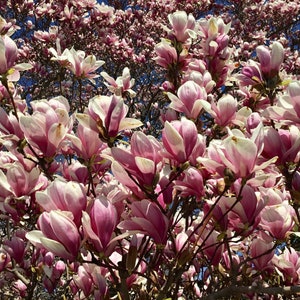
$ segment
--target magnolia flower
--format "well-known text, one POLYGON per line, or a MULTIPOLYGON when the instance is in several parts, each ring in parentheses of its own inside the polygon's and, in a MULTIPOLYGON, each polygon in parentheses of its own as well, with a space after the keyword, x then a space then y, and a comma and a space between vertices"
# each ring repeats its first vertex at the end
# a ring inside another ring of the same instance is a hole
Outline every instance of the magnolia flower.
POLYGON ((103 141, 107 142, 111 146, 118 135, 123 130, 136 128, 144 124, 138 120, 131 118, 126 118, 128 107, 121 98, 114 95, 109 97, 107 96, 97 96, 91 99, 89 103, 87 114, 77 114, 77 118, 82 125, 86 126, 99 133, 99 135, 103 141))
POLYGON ((202 196, 203 196, 205 191, 204 190, 203 178, 200 170, 197 169, 193 167, 189 167, 188 169, 184 171, 184 178, 181 180, 175 180, 174 182, 175 184, 174 189, 180 191, 180 195, 183 197, 196 196, 196 200, 200 200, 202 196))
POLYGON ((29 144, 37 149, 43 156, 51 157, 56 154, 60 144, 69 130, 72 128, 72 118, 69 117, 69 107, 67 99, 63 97, 57 97, 48 101, 44 100, 36 101, 32 101, 31 103, 33 110, 33 115, 20 115, 20 126, 24 133, 24 135, 29 144))
POLYGON ((300 255, 298 251, 291 247, 286 247, 282 253, 273 257, 272 261, 275 266, 277 271, 279 275, 283 277, 285 284, 290 285, 294 285, 299 284, 300 278, 300 255))
POLYGON ((207 258, 210 264, 214 266, 217 266, 221 260, 224 249, 224 244, 218 242, 218 237, 220 236, 220 232, 216 230, 209 225, 203 230, 202 231, 202 227, 200 227, 201 233, 200 239, 198 243, 203 250, 203 252, 207 258))
POLYGON ((155 51, 157 56, 154 59, 158 65, 159 65, 167 69, 169 66, 177 62, 178 58, 177 53, 175 48, 171 46, 170 42, 164 39, 162 39, 162 41, 155 46, 155 51))
POLYGON ((84 263, 84 264, 79 266, 76 274, 73 275, 74 282, 79 289, 83 291, 84 295, 87 297, 91 295, 94 291, 94 299, 102 299, 102 296, 105 296, 108 290, 107 284, 104 275, 105 273, 101 270, 106 270, 98 266, 91 264, 84 263))
POLYGON ((281 81, 279 75, 279 71, 284 58, 284 50, 282 45, 278 42, 274 42, 271 48, 271 52, 266 46, 257 46, 256 51, 260 64, 250 59, 248 62, 243 68, 241 74, 239 74, 235 77, 238 79, 241 86, 251 85, 260 91, 265 91, 266 88, 270 89, 274 89, 281 81))
POLYGON ((95 199, 92 204, 89 212, 83 211, 82 214, 82 223, 83 229, 85 236, 88 240, 93 246, 95 250, 99 253, 105 253, 107 256, 111 253, 113 245, 111 241, 113 237, 113 233, 117 224, 117 211, 113 204, 103 196, 102 196, 95 199))
POLYGON ((283 124, 288 125, 293 124, 298 125, 300 122, 300 82, 296 81, 292 81, 286 89, 287 93, 278 97, 278 105, 269 107, 262 113, 267 117, 279 121, 283 124))
POLYGON ((50 211, 42 213, 39 218, 37 223, 40 230, 34 230, 27 233, 26 237, 30 242, 36 246, 45 248, 49 251, 60 257, 73 261, 75 260, 78 254, 81 240, 76 224, 73 222, 72 217, 73 219, 72 213, 66 213, 55 210, 50 211))
POLYGON ((165 148, 167 152, 164 152, 164 156, 171 159, 180 164, 188 161, 196 146, 198 141, 198 135, 196 127, 194 123, 186 118, 182 118, 181 121, 174 121, 170 123, 167 121, 165 122, 165 126, 162 132, 162 141, 165 148))
POLYGON ((256 268, 260 271, 267 269, 269 267, 269 263, 272 259, 274 255, 275 249, 274 251, 274 246, 273 239, 269 236, 267 234, 261 233, 258 237, 253 240, 250 245, 250 250, 251 256, 254 260, 251 260, 254 264, 256 268))
POLYGON ((202 108, 201 100, 206 100, 207 96, 205 89, 193 81, 188 81, 179 87, 178 92, 178 97, 169 92, 167 95, 171 101, 170 108, 171 108, 179 112, 183 112, 188 118, 198 119, 197 118, 202 108))
POLYGON ((237 100, 230 95, 224 95, 224 96, 220 98, 216 104, 212 101, 210 104, 209 102, 204 100, 200 101, 200 105, 213 117, 215 121, 218 125, 223 127, 229 125, 231 121, 233 121, 235 117, 238 103, 237 104, 237 100))
POLYGON ((229 40, 227 35, 231 27, 231 23, 225 24, 222 18, 211 17, 209 20, 203 19, 199 21, 200 28, 199 33, 202 38, 201 41, 201 45, 206 55, 210 56, 211 55, 215 55, 226 49, 229 40))
POLYGON ((73 182, 65 182, 59 179, 55 179, 44 191, 40 191, 36 193, 36 201, 45 211, 49 212, 53 210, 69 211, 73 213, 74 219, 74 223, 79 227, 83 210, 85 210, 87 205, 87 198, 85 192, 83 188, 79 183, 73 182))
POLYGON ((266 158, 271 158, 277 155, 278 159, 276 162, 277 165, 283 165, 288 162, 294 162, 297 158, 299 153, 300 147, 300 132, 298 127, 291 125, 288 130, 282 129, 275 130, 275 129, 271 127, 265 129, 264 142, 264 149, 262 155, 266 158))
POLYGON ((193 38, 194 40, 197 36, 195 31, 194 30, 196 26, 196 22, 195 19, 192 14, 186 15, 188 14, 184 11, 177 11, 172 14, 169 14, 168 17, 170 23, 172 27, 172 31, 169 31, 169 35, 171 35, 175 36, 176 40, 180 42, 186 42, 188 38, 193 38))
POLYGON ((18 51, 17 47, 15 43, 9 36, 5 35, 0 37, 0 78, 6 78, 11 81, 18 81, 20 77, 19 71, 24 71, 32 68, 32 65, 28 64, 29 63, 16 64, 16 63, 18 56, 18 51))
POLYGON ((96 158, 94 157, 98 155, 106 148, 107 148, 107 145, 99 139, 98 134, 97 132, 88 127, 83 125, 84 124, 79 123, 77 129, 76 134, 68 134, 66 135, 67 139, 71 142, 70 148, 74 150, 80 158, 81 158, 87 161, 92 158, 96 158))
POLYGON ((71 50, 65 49, 62 54, 59 45, 57 52, 54 48, 50 48, 49 51, 53 56, 52 59, 57 61, 63 66, 69 69, 77 78, 84 79, 88 79, 93 82, 93 79, 99 77, 99 75, 94 73, 98 68, 102 66, 105 62, 101 60, 96 60, 96 57, 93 55, 88 55, 87 57, 85 52, 81 50, 75 50, 72 46, 71 50))
POLYGON ((263 149, 262 134, 261 126, 259 126, 251 138, 246 137, 240 130, 235 129, 229 132, 228 137, 221 141, 212 142, 208 150, 208 158, 198 157, 197 161, 205 166, 211 172, 216 172, 223 176, 225 168, 227 168, 231 170, 236 178, 246 178, 257 171, 265 168, 269 165, 277 160, 276 156, 258 166, 258 158, 263 149))
POLYGON ((148 235, 153 238, 155 243, 164 245, 166 242, 169 223, 168 218, 164 215, 156 204, 146 199, 137 202, 133 202, 130 207, 131 210, 129 218, 119 223, 118 228, 124 231, 137 231, 144 234, 148 235))
POLYGON ((262 72, 262 73, 265 77, 270 78, 273 76, 277 75, 283 62, 284 58, 284 49, 281 43, 280 43, 276 41, 272 44, 271 48, 271 52, 267 47, 261 45, 256 48, 256 53, 260 62, 260 68, 262 72))
POLYGON ((126 66, 123 70, 122 76, 116 78, 118 79, 114 79, 105 72, 100 73, 103 78, 108 82, 104 82, 104 83, 112 93, 113 93, 117 96, 123 96, 124 98, 126 91, 132 97, 133 97, 137 94, 130 88, 134 85, 135 80, 132 78, 131 80, 130 72, 129 70, 126 66))
MULTIPOLYGON (((143 187, 150 191, 153 190, 156 184, 156 180, 158 179, 158 174, 162 168, 162 162, 163 158, 160 152, 161 152, 162 148, 160 143, 155 139, 151 136, 147 136, 141 132, 134 132, 131 139, 131 146, 130 150, 114 147, 110 150, 113 157, 116 161, 113 165, 113 173, 125 186, 127 182, 127 177, 121 176, 119 172, 120 168, 127 170, 143 187), (115 166, 117 161, 119 163, 119 167, 115 166)), ((132 183, 131 179, 128 183, 132 183)))
POLYGON ((294 219, 293 221, 294 213, 294 209, 289 205, 288 201, 283 201, 281 204, 273 205, 265 207, 261 214, 261 219, 260 226, 271 234, 271 235, 277 239, 282 240, 284 239, 288 231, 291 230, 294 225, 294 219))

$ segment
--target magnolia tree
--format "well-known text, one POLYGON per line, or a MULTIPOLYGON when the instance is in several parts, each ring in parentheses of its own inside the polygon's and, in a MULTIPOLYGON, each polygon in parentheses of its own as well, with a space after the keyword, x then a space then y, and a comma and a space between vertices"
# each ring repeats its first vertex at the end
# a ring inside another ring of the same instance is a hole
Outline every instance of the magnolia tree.
POLYGON ((69 1, 0 1, 2 16, 0 22, 0 139, 1 143, 0 162, 0 299, 277 299, 278 295, 291 299, 300 293, 300 249, 299 245, 300 199, 300 83, 298 76, 300 65, 297 46, 300 3, 296 1, 110 1, 100 4, 93 0, 69 1))

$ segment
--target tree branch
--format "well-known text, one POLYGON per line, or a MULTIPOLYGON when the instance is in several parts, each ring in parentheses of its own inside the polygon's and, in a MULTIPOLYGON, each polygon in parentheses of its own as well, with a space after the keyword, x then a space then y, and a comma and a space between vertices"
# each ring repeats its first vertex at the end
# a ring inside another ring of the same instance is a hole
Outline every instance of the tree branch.
POLYGON ((280 295, 296 295, 296 294, 300 295, 300 286, 276 286, 272 287, 252 286, 229 286, 229 287, 202 298, 202 300, 211 300, 220 299, 225 297, 226 299, 230 299, 230 296, 239 296, 243 294, 257 293, 259 294, 280 295))

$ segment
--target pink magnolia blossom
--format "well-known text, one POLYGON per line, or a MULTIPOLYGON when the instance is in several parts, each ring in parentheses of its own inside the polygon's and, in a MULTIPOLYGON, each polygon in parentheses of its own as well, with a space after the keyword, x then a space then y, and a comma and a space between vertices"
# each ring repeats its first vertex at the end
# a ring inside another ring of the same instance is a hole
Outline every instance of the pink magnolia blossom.
POLYGON ((242 186, 237 182, 235 182, 234 185, 236 195, 240 195, 240 200, 236 203, 236 197, 228 197, 223 203, 226 207, 226 211, 231 209, 228 215, 229 225, 235 231, 242 235, 249 235, 249 233, 256 229, 260 221, 260 214, 261 210, 265 207, 267 200, 266 198, 260 199, 251 186, 247 185, 242 186))
POLYGON ((2 107, 0 107, 0 132, 4 135, 8 135, 13 134, 17 136, 20 139, 24 138, 24 134, 20 127, 20 125, 16 117, 11 110, 8 115, 2 107))
POLYGON ((68 131, 70 131, 73 123, 71 118, 69 116, 69 106, 67 100, 63 97, 59 97, 46 101, 47 100, 33 101, 31 104, 34 111, 32 115, 20 115, 20 126, 24 133, 26 139, 28 143, 39 151, 38 153, 48 157, 52 157, 56 154, 60 144, 65 137, 68 131))
POLYGON ((267 269, 272 267, 271 261, 274 255, 275 250, 274 249, 274 244, 272 238, 266 234, 261 233, 260 236, 256 237, 255 239, 251 241, 250 248, 251 257, 253 258, 253 262, 256 268, 260 271, 267 269))
POLYGON ((146 199, 137 202, 133 202, 130 206, 131 211, 127 220, 122 221, 118 224, 118 228, 125 232, 137 231, 146 235, 148 235, 153 239, 155 243, 163 245, 166 243, 169 221, 167 217, 163 214, 158 206, 154 203, 146 199))
POLYGON ((142 125, 141 121, 131 118, 126 118, 128 111, 128 107, 120 97, 114 95, 109 97, 107 96, 97 96, 91 99, 89 103, 87 114, 77 114, 77 118, 82 125, 89 127, 93 130, 99 133, 101 138, 111 146, 113 142, 116 138, 119 133, 124 130, 136 128, 142 125))
POLYGON ((114 235, 114 231, 116 227, 117 223, 117 211, 113 204, 102 195, 94 200, 88 212, 82 212, 82 223, 83 229, 85 236, 95 249, 98 253, 102 253, 106 255, 110 254, 114 245, 110 243, 114 235))
POLYGON ((206 20, 204 19, 200 20, 199 25, 200 25, 199 32, 200 36, 204 38, 201 40, 202 47, 206 54, 210 56, 214 55, 218 52, 222 51, 226 48, 228 44, 228 40, 226 36, 230 29, 231 23, 225 24, 222 18, 211 17, 210 19, 206 20))
POLYGON ((228 270, 239 270, 242 259, 240 255, 235 253, 230 253, 229 255, 228 251, 225 251, 223 254, 223 258, 225 265, 228 270))
POLYGON ((204 88, 207 93, 213 92, 212 91, 216 84, 214 80, 213 81, 212 76, 210 73, 207 69, 207 65, 204 60, 196 59, 192 59, 188 65, 188 68, 184 75, 183 79, 183 83, 184 82, 191 80, 198 84, 200 86, 204 88))
POLYGON ((103 268, 91 263, 84 263, 78 267, 77 274, 73 274, 73 280, 77 288, 83 291, 84 295, 87 297, 93 294, 95 299, 102 299, 106 295, 108 291, 108 287, 106 281, 105 274, 107 271, 103 268))
POLYGON ((90 159, 100 155, 103 150, 107 148, 107 145, 100 140, 97 132, 88 127, 83 125, 84 124, 79 123, 77 129, 76 134, 68 134, 66 135, 67 139, 71 141, 71 143, 70 148, 74 150, 78 156, 86 161, 90 159))
POLYGON ((278 73, 283 62, 284 58, 284 49, 281 43, 280 43, 276 41, 272 44, 271 48, 271 52, 267 47, 261 46, 257 46, 256 51, 257 55, 260 62, 260 68, 263 74, 266 78, 270 78, 278 73))
POLYGON ((202 108, 201 100, 206 100, 207 96, 205 89, 201 87, 196 83, 192 81, 186 81, 178 90, 178 97, 171 93, 167 94, 171 102, 170 107, 179 112, 183 112, 188 118, 198 119, 197 118, 202 108))
POLYGON ((0 18, 0 33, 2 36, 6 35, 10 36, 14 33, 16 28, 14 28, 12 22, 7 22, 1 15, 0 18))
POLYGON ((53 210, 69 211, 73 214, 74 218, 74 223, 79 227, 81 220, 82 215, 82 211, 86 209, 87 203, 87 198, 83 187, 78 183, 70 181, 68 182, 59 179, 55 179, 47 188, 46 190, 37 192, 36 195, 36 201, 45 211, 50 212, 53 210))
POLYGON ((287 233, 291 230, 294 225, 294 221, 293 218, 295 213, 293 208, 289 205, 288 201, 283 201, 281 204, 266 206, 261 213, 261 219, 260 226, 267 231, 274 237, 277 239, 282 240, 286 237, 287 233))
POLYGON ((264 141, 264 149, 262 155, 266 158, 270 158, 276 156, 279 158, 276 162, 277 165, 283 165, 289 162, 293 162, 298 159, 298 155, 300 148, 300 132, 298 127, 291 125, 288 130, 282 129, 275 130, 274 128, 270 127, 271 128, 266 128, 265 132, 264 141))
POLYGON ((173 29, 169 31, 168 34, 175 37, 177 41, 185 43, 189 38, 191 38, 195 39, 197 36, 195 31, 196 27, 196 23, 195 19, 192 14, 186 15, 188 14, 184 11, 177 11, 172 14, 169 14, 168 17, 170 23, 173 29))
POLYGON ((279 76, 279 71, 284 58, 284 50, 282 45, 278 42, 274 42, 272 46, 271 51, 267 48, 263 46, 257 46, 256 51, 260 64, 250 59, 248 62, 243 68, 241 74, 237 75, 237 79, 238 79, 241 86, 251 85, 258 90, 265 92, 265 88, 274 89, 278 83, 279 84, 281 80, 279 76))
POLYGON ((117 96, 126 96, 126 92, 132 97, 133 97, 137 94, 131 89, 133 87, 135 80, 132 78, 131 80, 130 72, 129 70, 126 66, 123 70, 122 75, 115 80, 105 72, 100 73, 103 78, 108 82, 104 82, 104 83, 112 93, 113 93, 117 96))
POLYGON ((252 60, 249 60, 243 67, 241 73, 241 74, 236 75, 237 80, 238 79, 240 87, 241 86, 250 86, 248 85, 255 87, 259 89, 263 88, 263 81, 264 81, 262 73, 260 67, 259 63, 256 62, 252 60))
POLYGON ((294 124, 298 126, 300 122, 300 82, 296 81, 292 81, 288 86, 285 94, 278 97, 278 102, 276 106, 272 106, 267 108, 264 112, 264 116, 271 118, 280 122, 286 125, 294 124))
POLYGON ((184 178, 181 180, 175 180, 174 190, 180 191, 180 195, 183 197, 195 196, 198 201, 199 201, 204 194, 205 193, 203 179, 201 172, 201 171, 193 167, 189 167, 188 169, 184 171, 184 178))
POLYGON ((244 135, 240 130, 235 129, 231 132, 230 130, 228 137, 221 141, 218 141, 211 143, 208 153, 209 159, 200 157, 197 160, 209 169, 211 172, 216 171, 223 176, 224 171, 224 167, 228 168, 232 171, 236 178, 246 178, 251 175, 256 171, 266 168, 267 166, 276 161, 277 157, 271 159, 258 165, 258 157, 261 153, 263 144, 262 144, 260 136, 262 131, 258 128, 256 133, 249 138, 244 135))
POLYGON ((179 164, 184 163, 188 161, 196 146, 198 141, 198 135, 196 127, 194 123, 186 118, 182 118, 181 121, 174 121, 170 123, 167 121, 165 122, 165 126, 162 133, 162 141, 164 146, 166 150, 165 154, 164 154, 166 158, 170 158, 179 164))
POLYGON ((18 56, 18 52, 17 47, 15 43, 9 36, 5 35, 4 36, 0 36, 0 73, 1 77, 6 77, 8 80, 13 81, 18 81, 20 77, 19 71, 24 71, 29 69, 33 66, 27 63, 17 64, 16 63, 18 56))
POLYGON ((178 58, 176 50, 167 40, 163 39, 162 40, 159 44, 158 43, 155 47, 155 51, 157 56, 154 59, 158 65, 159 65, 167 69, 168 67, 177 62, 178 58))
POLYGON ((60 170, 62 174, 63 177, 68 181, 73 181, 84 184, 88 181, 89 177, 89 172, 86 166, 82 164, 79 161, 75 160, 77 161, 72 160, 70 164, 69 164, 66 162, 63 163, 60 170))
POLYGON ((224 244, 218 242, 218 237, 221 233, 219 231, 215 230, 209 225, 204 230, 201 235, 199 242, 200 247, 210 263, 214 266, 217 266, 222 258, 222 256, 224 249, 224 244))
POLYGON ((209 102, 204 100, 200 101, 201 106, 213 117, 215 121, 218 125, 223 127, 229 125, 234 119, 236 115, 237 107, 238 104, 236 99, 234 98, 230 95, 225 95, 218 100, 217 104, 216 104, 212 101, 210 104, 209 102))
POLYGON ((33 244, 39 247, 43 247, 52 252, 56 255, 63 258, 71 261, 75 260, 78 254, 81 242, 81 238, 76 225, 72 219, 73 217, 71 213, 65 213, 57 210, 53 210, 49 212, 43 212, 40 216, 37 223, 40 230, 34 230, 26 234, 26 238, 33 244))
POLYGON ((43 278, 43 283, 49 293, 53 293, 58 284, 60 279, 66 268, 66 264, 61 260, 57 260, 54 265, 47 266, 43 266, 43 271, 44 269, 45 274, 43 278))
POLYGON ((85 267, 85 265, 83 265, 78 267, 77 274, 73 275, 73 279, 77 287, 82 290, 86 298, 87 297, 91 294, 91 293, 93 289, 93 281, 91 276, 88 272, 85 267))
POLYGON ((93 79, 99 77, 99 75, 94 73, 94 72, 105 63, 101 60, 96 60, 96 57, 93 55, 88 55, 87 57, 85 52, 81 50, 77 50, 77 51, 73 48, 69 49, 65 49, 63 53, 60 55, 52 48, 50 48, 50 52, 54 55, 54 60, 58 60, 70 70, 77 78, 82 79, 88 79, 93 82, 93 79))
POLYGON ((60 40, 58 37, 56 41, 56 46, 57 50, 56 50, 53 48, 52 47, 47 50, 52 54, 51 60, 56 61, 63 67, 67 67, 69 63, 68 56, 67 54, 69 50, 67 49, 65 49, 62 53, 61 48, 60 40))
POLYGON ((13 285, 13 288, 16 289, 21 297, 24 298, 26 297, 27 289, 28 288, 27 285, 21 280, 19 279, 15 281, 13 285))
POLYGON ((158 179, 158 175, 162 168, 163 164, 162 162, 163 158, 160 152, 161 152, 162 148, 160 143, 155 139, 151 136, 147 136, 141 132, 134 132, 131 139, 131 145, 130 150, 124 149, 117 147, 113 147, 111 151, 113 158, 120 164, 119 168, 116 167, 116 163, 114 163, 113 168, 114 175, 124 184, 126 185, 126 177, 120 176, 118 174, 118 169, 121 167, 128 171, 140 184, 143 187, 150 191, 155 187, 158 179))
POLYGON ((299 284, 300 278, 300 255, 298 251, 291 247, 286 247, 282 253, 273 257, 272 261, 275 266, 278 273, 278 274, 282 276, 285 283, 285 284, 290 285, 299 284))
POLYGON ((229 38, 228 33, 231 27, 231 23, 225 24, 222 18, 212 17, 208 19, 203 19, 199 21, 199 34, 201 38, 201 43, 200 41, 201 48, 205 56, 207 64, 207 69, 212 75, 217 87, 224 85, 227 75, 232 67, 230 65, 228 61, 231 55, 231 50, 228 46, 229 42, 229 38))
POLYGON ((18 197, 30 195, 36 191, 44 185, 43 181, 40 177, 40 171, 37 167, 33 168, 29 171, 25 170, 24 166, 17 161, 8 165, 8 169, 6 174, 6 178, 7 182, 10 187, 9 190, 11 190, 15 197, 18 197))

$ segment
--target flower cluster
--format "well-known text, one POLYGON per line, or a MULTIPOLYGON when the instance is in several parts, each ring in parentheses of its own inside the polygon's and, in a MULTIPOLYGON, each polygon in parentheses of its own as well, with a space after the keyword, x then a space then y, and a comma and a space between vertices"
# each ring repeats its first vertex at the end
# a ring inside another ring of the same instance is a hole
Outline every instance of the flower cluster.
MULTIPOLYGON (((54 298, 83 299, 191 299, 230 298, 234 287, 238 298, 252 299, 260 297, 271 299, 275 293, 289 297, 300 292, 300 251, 298 230, 300 223, 300 85, 295 72, 298 55, 283 36, 274 34, 272 41, 264 41, 262 32, 249 35, 254 41, 240 40, 232 34, 260 25, 240 17, 233 18, 230 9, 250 13, 249 17, 266 14, 266 7, 275 13, 274 3, 250 0, 250 7, 235 0, 222 15, 224 5, 210 1, 184 1, 155 1, 139 0, 125 7, 123 1, 115 1, 115 8, 89 0, 60 2, 51 0, 44 4, 26 0, 14 6, 8 1, 11 10, 17 9, 29 16, 24 27, 17 27, 18 20, 0 18, 0 299, 14 299, 54 298), (220 17, 201 18, 192 14, 195 8, 217 13, 220 17), (13 34, 18 28, 20 32, 18 39, 13 34)), ((294 16, 298 13, 288 3, 285 8, 294 16)), ((278 21, 275 26, 291 24, 278 21)), ((283 12, 279 4, 277 11, 283 12)))

